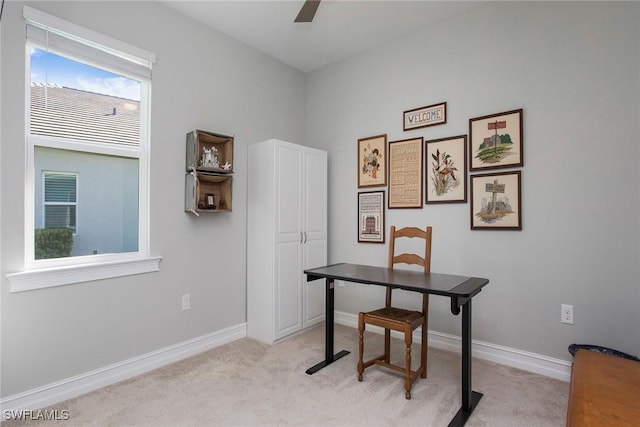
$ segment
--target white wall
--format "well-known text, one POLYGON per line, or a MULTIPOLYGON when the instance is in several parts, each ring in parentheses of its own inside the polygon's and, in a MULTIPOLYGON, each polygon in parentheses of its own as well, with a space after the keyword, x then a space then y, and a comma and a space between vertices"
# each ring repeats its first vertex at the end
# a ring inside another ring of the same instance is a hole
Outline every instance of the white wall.
POLYGON ((304 135, 304 74, 221 34, 212 31, 153 2, 5 2, 2 20, 2 134, 2 261, 0 275, 2 287, 2 396, 6 397, 233 326, 242 325, 246 320, 245 238, 246 218, 246 144, 272 138, 301 142, 304 135), (22 8, 24 4, 153 52, 158 56, 153 71, 151 139, 151 254, 163 256, 159 272, 148 274, 11 294, 5 274, 21 270, 23 261, 24 196, 21 184, 25 165, 24 130, 24 35, 22 8), (196 217, 184 212, 185 134, 195 128, 235 135, 233 201, 233 213, 196 217), (183 293, 191 293, 191 310, 182 313, 180 298, 183 293))
MULTIPOLYGON (((357 192, 356 139, 386 133, 390 141, 422 136, 427 140, 468 133, 468 118, 524 108, 524 165, 522 169, 522 231, 470 231, 469 204, 429 205, 419 209, 386 210, 386 225, 433 225, 432 271, 486 277, 492 281, 473 301, 473 339, 566 360, 571 359, 566 347, 572 343, 593 343, 640 355, 640 208, 638 175, 640 120, 639 97, 640 4, 633 2, 496 2, 476 9, 443 24, 309 74, 307 85, 306 142, 329 151, 329 262, 386 263, 386 245, 358 244, 356 230, 357 192), (411 108, 447 101, 447 124, 406 132, 402 131, 402 112, 411 108), (560 324, 560 304, 574 304, 575 326, 560 324)), ((383 289, 349 284, 337 288, 336 310, 353 313, 381 304, 383 289)), ((430 330, 459 335, 460 319, 451 316, 447 299, 432 297, 430 330)))

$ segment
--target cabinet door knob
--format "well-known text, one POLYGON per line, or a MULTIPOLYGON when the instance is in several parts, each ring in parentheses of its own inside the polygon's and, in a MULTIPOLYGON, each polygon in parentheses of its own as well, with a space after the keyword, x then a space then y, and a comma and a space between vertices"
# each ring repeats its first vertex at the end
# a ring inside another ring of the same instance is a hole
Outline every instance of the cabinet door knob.
POLYGON ((302 243, 306 243, 307 239, 307 235, 306 231, 302 233, 304 233, 304 242, 302 243))

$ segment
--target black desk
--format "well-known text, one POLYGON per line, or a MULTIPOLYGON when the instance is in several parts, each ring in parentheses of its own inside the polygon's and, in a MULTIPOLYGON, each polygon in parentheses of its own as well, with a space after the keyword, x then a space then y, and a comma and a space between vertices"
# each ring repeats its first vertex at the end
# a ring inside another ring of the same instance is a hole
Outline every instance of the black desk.
POLYGON ((412 291, 444 296, 451 298, 451 311, 455 316, 462 312, 462 404, 460 409, 448 426, 463 426, 483 395, 472 390, 471 381, 471 300, 489 281, 488 279, 433 273, 427 273, 398 269, 341 263, 307 270, 304 271, 308 281, 326 278, 325 349, 325 359, 305 372, 310 375, 348 354, 345 349, 334 355, 334 280, 338 280, 396 288, 412 291))

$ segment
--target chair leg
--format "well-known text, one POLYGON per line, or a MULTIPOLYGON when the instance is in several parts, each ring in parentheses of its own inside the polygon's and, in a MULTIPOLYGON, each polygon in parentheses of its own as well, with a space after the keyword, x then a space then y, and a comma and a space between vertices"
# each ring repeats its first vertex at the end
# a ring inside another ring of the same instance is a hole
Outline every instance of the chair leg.
POLYGON ((359 355, 357 367, 358 377, 358 381, 362 381, 364 369, 363 359, 364 341, 364 336, 365 328, 364 317, 363 313, 359 313, 358 318, 359 342, 359 355))
POLYGON ((407 400, 411 399, 411 385, 412 387, 411 378, 411 354, 412 336, 412 332, 411 328, 407 328, 405 331, 406 357, 405 355, 405 388, 406 392, 405 397, 407 400))

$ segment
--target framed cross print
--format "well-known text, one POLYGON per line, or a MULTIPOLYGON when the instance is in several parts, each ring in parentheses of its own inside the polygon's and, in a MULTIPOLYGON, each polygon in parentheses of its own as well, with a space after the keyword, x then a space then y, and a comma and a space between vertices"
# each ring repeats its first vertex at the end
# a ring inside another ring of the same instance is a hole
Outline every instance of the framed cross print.
POLYGON ((471 177, 471 230, 522 230, 521 201, 521 171, 509 172, 473 175, 471 177))

